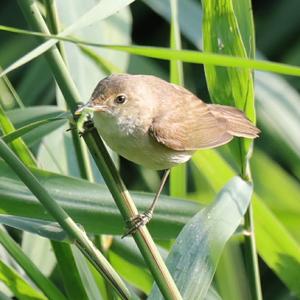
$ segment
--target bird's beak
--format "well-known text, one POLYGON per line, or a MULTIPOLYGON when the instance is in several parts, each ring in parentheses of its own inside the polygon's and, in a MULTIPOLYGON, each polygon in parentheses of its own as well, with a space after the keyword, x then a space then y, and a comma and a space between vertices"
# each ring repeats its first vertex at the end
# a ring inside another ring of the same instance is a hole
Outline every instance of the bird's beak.
POLYGON ((80 115, 84 109, 89 108, 93 110, 94 111, 104 111, 108 109, 107 105, 99 104, 93 104, 93 103, 89 101, 89 102, 85 103, 87 104, 82 105, 75 111, 75 115, 80 115))

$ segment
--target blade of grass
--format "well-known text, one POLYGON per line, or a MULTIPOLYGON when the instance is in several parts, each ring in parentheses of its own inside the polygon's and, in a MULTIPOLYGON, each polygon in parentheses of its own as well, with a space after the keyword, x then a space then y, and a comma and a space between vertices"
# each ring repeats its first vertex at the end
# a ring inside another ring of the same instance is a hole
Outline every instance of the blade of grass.
MULTIPOLYGON (((242 57, 246 58, 255 54, 254 31, 251 2, 248 0, 235 2, 235 7, 232 0, 211 1, 202 0, 203 14, 203 46, 205 51, 242 57), (241 32, 246 40, 243 41, 241 32)), ((254 91, 252 69, 230 68, 218 67, 205 65, 205 73, 208 87, 213 103, 235 106, 244 112, 251 121, 255 123, 256 118, 254 104, 254 91)), ((262 299, 260 280, 254 233, 254 228, 252 207, 251 204, 245 214, 244 223, 244 230, 250 233, 245 236, 245 260, 252 297, 258 300, 262 299)), ((235 158, 239 165, 241 175, 243 179, 251 181, 251 174, 249 164, 252 141, 248 139, 239 139, 229 145, 235 158)))
POLYGON ((36 219, 29 218, 23 217, 0 214, 0 223, 20 230, 30 232, 52 240, 68 242, 68 237, 65 231, 60 227, 58 223, 36 219))
POLYGON ((41 290, 45 295, 51 299, 66 300, 65 296, 58 290, 48 278, 44 276, 28 257, 24 254, 22 250, 19 246, 10 236, 0 229, 0 242, 11 255, 18 263, 24 270, 29 277, 41 290))
MULTIPOLYGON (((181 164, 171 169, 170 176, 170 195, 180 197, 184 197, 186 194, 186 164, 181 164)), ((171 10, 172 15, 171 16, 170 44, 170 48, 178 50, 181 49, 181 45, 180 32, 178 20, 178 0, 170 0, 171 10)), ((170 60, 170 82, 179 85, 184 86, 183 75, 183 69, 182 62, 178 60, 170 60)))
MULTIPOLYGON (((109 191, 104 184, 94 184, 84 180, 32 168, 31 171, 49 193, 56 202, 68 212, 77 223, 84 225, 85 230, 90 234, 108 234, 121 235, 123 232, 123 224, 122 219, 109 191)), ((0 212, 12 215, 44 220, 54 221, 32 194, 22 183, 9 167, 0 159, 0 212)), ((204 208, 200 204, 192 201, 176 199, 168 196, 162 195, 157 207, 156 212, 149 226, 151 232, 156 238, 167 239, 174 238, 180 231, 184 225, 195 213, 204 208)), ((138 206, 139 210, 144 211, 148 208, 155 195, 147 193, 132 192, 133 196, 138 206)))
MULTIPOLYGON (((298 294, 300 293, 300 287, 294 280, 300 276, 300 270, 299 266, 300 260, 300 247, 287 230, 263 202, 261 198, 255 193, 254 194, 252 201, 253 206, 257 245, 258 252, 265 262, 290 289, 293 293, 298 294)), ((193 156, 192 160, 197 170, 203 174, 207 178, 208 182, 216 192, 235 174, 233 169, 216 151, 210 150, 206 150, 197 153, 193 156)))
MULTIPOLYGON (((175 50, 167 48, 157 47, 137 46, 133 45, 129 46, 123 45, 108 45, 84 41, 68 37, 63 37, 18 29, 0 25, 0 30, 4 30, 19 33, 39 36, 50 39, 67 41, 76 44, 89 46, 106 48, 118 51, 123 51, 131 54, 166 60, 179 60, 183 62, 199 64, 216 65, 220 66, 248 68, 294 76, 300 76, 300 67, 286 64, 239 57, 236 56, 224 55, 188 50, 175 50)), ((26 63, 27 61, 22 64, 14 64, 4 70, 0 75, 0 77, 17 68, 26 63)))
MULTIPOLYGON (((100 2, 83 15, 74 23, 67 28, 59 35, 63 37, 75 31, 92 24, 96 21, 99 21, 109 17, 115 13, 119 10, 133 2, 135 0, 122 0, 112 1, 106 0, 100 2)), ((13 70, 13 65, 17 65, 19 67, 35 58, 49 50, 53 46, 58 42, 53 40, 45 42, 18 60, 12 65, 6 69, 5 74, 13 70)), ((32 6, 35 4, 33 0, 23 1, 32 6)))
MULTIPOLYGON (((232 235, 240 223, 247 208, 250 202, 253 190, 253 186, 247 182, 236 176, 227 183, 218 194, 213 202, 203 210, 197 213, 185 226, 177 238, 176 241, 169 254, 166 262, 184 298, 191 300, 205 299, 213 278, 217 265, 225 244, 232 235)), ((161 300, 163 299, 159 293, 156 286, 152 291, 149 300, 161 300)))
MULTIPOLYGON (((21 138, 18 138, 18 139, 11 142, 11 146, 14 151, 26 165, 31 166, 35 166, 36 164, 34 156, 32 154, 24 142, 21 138)), ((9 134, 16 131, 13 125, 7 116, 0 103, 0 127, 4 133, 5 134, 9 134)))
POLYGON ((51 241, 52 247, 57 260, 58 266, 62 280, 64 284, 65 289, 69 299, 78 299, 87 300, 89 299, 87 293, 86 288, 81 280, 80 275, 73 252, 71 246, 65 243, 55 242, 57 241, 51 241))
POLYGON ((269 207, 298 241, 300 243, 299 221, 300 209, 300 203, 299 199, 300 191, 300 184, 278 164, 261 151, 256 149, 253 156, 251 163, 253 174, 253 178, 257 194, 263 199, 265 204, 269 207), (268 185, 265 184, 264 179, 268 177, 268 185))
POLYGON ((84 231, 80 229, 63 209, 55 202, 47 191, 43 187, 32 173, 15 155, 3 141, 0 137, 0 155, 10 167, 11 167, 24 183, 38 199, 49 213, 56 219, 61 226, 75 242, 78 247, 83 253, 86 256, 111 284, 122 299, 130 299, 130 293, 120 277, 118 275, 113 269, 102 254, 98 250, 88 238, 84 231))
POLYGON ((21 300, 47 300, 47 298, 42 294, 32 287, 11 267, 7 265, 1 260, 0 261, 0 281, 7 285, 16 297, 21 300))
POLYGON ((1 136, 1 137, 6 143, 10 143, 16 139, 20 137, 34 129, 46 124, 50 124, 49 123, 68 119, 67 117, 68 113, 64 116, 53 118, 51 118, 35 122, 32 123, 28 125, 24 126, 5 135, 1 136))

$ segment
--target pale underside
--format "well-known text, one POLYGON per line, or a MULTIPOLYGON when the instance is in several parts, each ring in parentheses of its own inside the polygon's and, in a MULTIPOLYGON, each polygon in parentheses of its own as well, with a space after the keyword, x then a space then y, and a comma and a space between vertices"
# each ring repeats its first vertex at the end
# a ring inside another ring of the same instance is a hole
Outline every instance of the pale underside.
POLYGON ((92 101, 101 103, 100 96, 104 99, 108 97, 111 90, 128 94, 128 102, 122 106, 118 113, 96 112, 94 116, 95 126, 110 148, 127 159, 151 169, 166 169, 189 160, 194 151, 201 149, 214 148, 228 143, 235 136, 239 137, 254 138, 258 136, 259 131, 245 116, 242 112, 233 107, 218 105, 206 104, 186 89, 166 82, 153 76, 135 75, 113 75, 107 80, 102 82, 95 90, 92 97, 92 101), (126 106, 131 108, 129 113, 124 114, 126 106), (153 99, 159 100, 154 105, 153 99))

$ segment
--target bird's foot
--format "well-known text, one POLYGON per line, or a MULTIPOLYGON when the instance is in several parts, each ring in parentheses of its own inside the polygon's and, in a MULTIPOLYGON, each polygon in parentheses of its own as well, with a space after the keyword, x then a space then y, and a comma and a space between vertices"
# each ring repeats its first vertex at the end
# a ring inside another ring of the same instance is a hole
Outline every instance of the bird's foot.
POLYGON ((139 214, 131 218, 126 222, 128 230, 123 234, 122 238, 126 237, 126 236, 134 234, 140 227, 146 225, 151 219, 153 215, 153 211, 152 210, 148 210, 141 214, 139 214))
POLYGON ((85 136, 83 135, 90 131, 93 130, 94 126, 94 123, 91 116, 89 114, 88 117, 84 122, 79 131, 79 135, 80 137, 85 136))

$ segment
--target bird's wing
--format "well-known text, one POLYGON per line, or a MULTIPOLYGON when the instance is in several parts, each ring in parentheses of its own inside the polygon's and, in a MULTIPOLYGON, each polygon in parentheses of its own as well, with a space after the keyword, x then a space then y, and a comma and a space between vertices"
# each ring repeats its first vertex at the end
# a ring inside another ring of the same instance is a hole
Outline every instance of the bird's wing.
POLYGON ((152 124, 149 129, 149 134, 158 142, 165 145, 167 147, 178 151, 191 150, 216 147, 224 144, 230 141, 234 137, 228 130, 228 123, 226 118, 217 116, 212 113, 209 106, 195 97, 192 101, 185 102, 184 105, 180 105, 174 106, 165 113, 153 119, 152 124))

